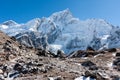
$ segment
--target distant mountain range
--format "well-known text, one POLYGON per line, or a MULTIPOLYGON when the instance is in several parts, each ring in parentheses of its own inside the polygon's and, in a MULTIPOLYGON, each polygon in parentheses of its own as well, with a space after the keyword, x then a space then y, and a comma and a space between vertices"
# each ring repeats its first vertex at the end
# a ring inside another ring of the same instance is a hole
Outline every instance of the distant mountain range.
POLYGON ((54 13, 49 17, 48 18, 44 17, 40 19, 41 18, 36 18, 27 22, 28 23, 20 24, 19 24, 12 20, 6 21, 0 24, 0 30, 4 32, 10 36, 12 36, 16 37, 17 40, 23 44, 27 45, 28 47, 41 48, 52 51, 52 52, 57 53, 58 50, 62 50, 63 52, 67 54, 72 52, 76 50, 84 50, 88 47, 91 47, 96 50, 99 50, 111 48, 120 48, 120 28, 112 25, 112 24, 109 23, 102 19, 88 19, 84 21, 79 20, 78 18, 74 18, 72 14, 69 9, 67 9, 62 11, 54 13))

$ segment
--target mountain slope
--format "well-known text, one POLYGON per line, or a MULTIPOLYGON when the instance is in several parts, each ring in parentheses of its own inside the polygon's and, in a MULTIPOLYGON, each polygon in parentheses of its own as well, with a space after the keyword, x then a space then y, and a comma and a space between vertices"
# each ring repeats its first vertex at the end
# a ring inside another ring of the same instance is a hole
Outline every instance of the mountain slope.
MULTIPOLYGON (((102 19, 90 19, 83 21, 79 20, 78 18, 74 18, 72 14, 69 10, 70 9, 66 9, 66 10, 54 13, 49 17, 48 18, 44 17, 40 19, 41 18, 37 18, 27 22, 28 23, 23 24, 19 24, 15 22, 11 21, 8 21, 9 24, 1 24, 0 26, 0 30, 4 31, 6 33, 11 36, 15 36, 19 42, 20 42, 28 46, 38 48, 44 48, 51 51, 55 53, 57 53, 57 50, 62 50, 66 53, 69 53, 76 50, 84 50, 89 46, 93 47, 96 51, 97 50, 104 46, 108 47, 108 45, 111 40, 108 40, 108 37, 112 36, 111 33, 112 29, 115 28, 115 27, 104 20, 102 19)), ((113 47, 118 47, 117 45, 113 47)))
MULTIPOLYGON (((14 37, 10 37, 0 31, 0 80, 54 80, 52 79, 61 80, 79 80, 79 79, 83 80, 87 79, 91 80, 115 80, 120 79, 120 74, 119 70, 120 68, 119 64, 120 60, 119 58, 120 54, 120 49, 114 49, 103 51, 95 51, 90 48, 84 51, 81 50, 77 51, 74 52, 67 57, 60 51, 57 52, 60 54, 56 55, 55 55, 48 51, 40 49, 36 49, 22 45, 17 42, 14 37)), ((33 35, 28 35, 29 39, 29 40, 33 38, 30 37, 38 34, 36 33, 23 33, 26 34, 31 34, 33 35)), ((93 44, 97 42, 98 43, 99 43, 99 39, 94 36, 93 44)), ((80 40, 77 38, 76 37, 75 41, 71 41, 72 44, 80 40)))

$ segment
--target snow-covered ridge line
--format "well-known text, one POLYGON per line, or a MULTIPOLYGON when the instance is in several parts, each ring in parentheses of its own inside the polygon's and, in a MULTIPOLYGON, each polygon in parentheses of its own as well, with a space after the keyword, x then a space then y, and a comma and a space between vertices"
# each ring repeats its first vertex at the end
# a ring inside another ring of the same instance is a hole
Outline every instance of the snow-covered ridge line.
POLYGON ((48 18, 44 17, 40 19, 41 18, 36 18, 27 22, 28 23, 20 24, 19 24, 11 20, 9 21, 3 22, 5 23, 0 24, 0 30, 4 31, 6 33, 11 36, 15 36, 20 42, 28 46, 30 46, 38 48, 44 48, 51 51, 55 53, 57 53, 58 48, 66 53, 69 53, 76 50, 84 50, 89 46, 93 47, 96 50, 107 48, 119 47, 120 45, 119 39, 120 41, 119 34, 120 30, 118 27, 116 30, 116 27, 110 24, 104 20, 102 19, 88 19, 84 21, 79 20, 78 18, 74 18, 72 14, 69 9, 67 9, 62 11, 54 13, 49 17, 48 18))

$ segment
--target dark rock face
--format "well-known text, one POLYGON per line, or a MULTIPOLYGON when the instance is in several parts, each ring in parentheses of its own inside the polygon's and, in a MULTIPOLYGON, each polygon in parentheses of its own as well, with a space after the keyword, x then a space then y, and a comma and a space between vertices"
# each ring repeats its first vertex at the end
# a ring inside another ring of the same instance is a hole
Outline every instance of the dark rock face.
POLYGON ((96 78, 96 74, 89 71, 86 71, 85 74, 86 77, 89 77, 96 78))
POLYGON ((107 78, 99 72, 96 74, 96 80, 109 80, 109 78, 107 78))
MULTIPOLYGON (((42 48, 46 49, 48 45, 49 44, 53 43, 59 35, 60 34, 60 30, 56 28, 54 24, 52 23, 47 23, 50 24, 53 26, 51 30, 52 31, 47 32, 49 33, 44 33, 37 31, 38 32, 28 31, 21 33, 20 33, 16 35, 15 36, 18 41, 23 44, 29 47, 38 48, 42 48)), ((41 25, 37 26, 37 27, 41 26, 39 27, 45 27, 48 25, 39 26, 41 25)), ((41 24, 44 24, 44 22, 42 23, 41 21, 41 24)))
POLYGON ((70 50, 70 49, 79 48, 83 47, 83 45, 78 45, 81 44, 85 41, 84 40, 80 40, 77 36, 75 39, 69 41, 69 42, 66 47, 66 48, 70 50))
POLYGON ((118 46, 116 48, 119 48, 120 44, 119 46, 120 38, 119 34, 120 36, 120 30, 118 26, 116 29, 114 27, 113 30, 109 37, 108 36, 109 45, 108 43, 109 48, 115 48, 115 46, 118 46))
POLYGON ((116 52, 117 51, 116 48, 112 48, 107 50, 109 52, 116 52))
POLYGON ((87 54, 86 57, 98 55, 96 54, 99 54, 99 52, 89 51, 88 51, 83 54, 87 54))
POLYGON ((80 65, 87 67, 93 66, 96 65, 92 62, 90 61, 86 61, 84 62, 80 65))
POLYGON ((87 57, 94 56, 100 53, 101 52, 97 52, 95 51, 91 48, 90 48, 86 51, 79 50, 72 53, 67 56, 71 58, 76 58, 87 57))
POLYGON ((46 43, 47 38, 43 36, 42 38, 39 32, 24 32, 26 33, 21 33, 15 36, 18 41, 23 44, 29 47, 37 48, 41 48, 44 47, 44 49, 47 45, 47 41, 46 43), (39 37, 38 38, 38 36, 39 36, 39 37))
MULTIPOLYGON (((90 44, 89 48, 90 47, 94 50, 92 51, 100 49, 102 47, 101 43, 101 39, 94 36, 92 42, 91 40, 90 44)), ((96 34, 95 33, 95 35, 96 35, 96 34)))
POLYGON ((120 58, 116 58, 113 62, 113 65, 115 65, 114 69, 118 69, 116 70, 120 71, 120 58))
POLYGON ((10 37, 10 38, 15 41, 16 41, 16 38, 13 36, 10 37))
POLYGON ((100 74, 102 73, 95 71, 97 72, 86 71, 85 74, 86 77, 90 77, 97 80, 109 80, 109 78, 105 78, 105 76, 103 75, 100 74))
POLYGON ((38 72, 38 68, 34 68, 32 69, 28 72, 35 74, 39 73, 38 72))
POLYGON ((120 57, 120 52, 117 52, 116 55, 116 57, 120 57))
POLYGON ((56 55, 55 54, 50 52, 51 51, 47 51, 42 49, 36 49, 37 53, 36 51, 36 55, 40 56, 49 57, 55 57, 56 55))
POLYGON ((39 56, 46 56, 46 51, 44 50, 38 50, 40 51, 36 54, 39 56))
POLYGON ((60 49, 59 51, 58 49, 57 54, 56 56, 60 58, 65 58, 66 56, 60 49))
POLYGON ((92 47, 88 46, 87 49, 87 51, 95 51, 92 47))
POLYGON ((18 63, 16 63, 13 68, 13 69, 18 71, 22 71, 23 67, 24 66, 22 66, 18 63))
POLYGON ((98 70, 98 67, 95 65, 91 66, 90 65, 89 70, 98 70))
POLYGON ((81 50, 73 52, 67 56, 70 58, 75 58, 86 57, 88 55, 86 54, 85 53, 85 52, 81 50))
POLYGON ((113 65, 118 65, 120 62, 120 58, 116 58, 116 59, 113 63, 113 65))

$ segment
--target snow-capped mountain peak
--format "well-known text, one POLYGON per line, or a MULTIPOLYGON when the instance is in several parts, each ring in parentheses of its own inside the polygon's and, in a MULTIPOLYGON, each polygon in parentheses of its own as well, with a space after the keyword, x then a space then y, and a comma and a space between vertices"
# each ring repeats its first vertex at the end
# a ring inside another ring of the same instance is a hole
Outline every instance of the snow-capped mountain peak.
POLYGON ((16 22, 12 20, 8 20, 8 21, 3 22, 2 25, 11 26, 17 25, 19 23, 16 23, 16 22))
POLYGON ((58 16, 66 18, 67 16, 72 17, 72 14, 69 9, 67 9, 65 10, 53 13, 50 17, 57 17, 58 16))
MULTIPOLYGON (((93 47, 96 50, 101 49, 106 46, 108 49, 111 45, 109 44, 112 43, 112 47, 114 43, 120 40, 120 38, 118 37, 119 31, 113 30, 115 28, 116 30, 116 27, 115 27, 104 20, 102 19, 88 19, 84 21, 80 20, 77 18, 73 17, 73 16, 69 9, 67 9, 62 11, 54 13, 49 17, 37 18, 31 20, 24 24, 19 24, 19 26, 13 21, 4 22, 1 26, 0 24, 0 30, 4 31, 5 32, 9 35, 11 36, 15 36, 20 42, 28 46, 30 46, 38 48, 44 48, 51 51, 55 53, 57 53, 57 50, 62 50, 66 53, 69 53, 76 50, 83 50, 87 48, 89 46, 93 47), (113 36, 113 35, 116 35, 115 39, 113 36), (117 34, 114 33, 118 32, 117 34), (114 40, 112 39, 114 38, 114 40)), ((118 47, 119 45, 120 44, 116 45, 113 47, 118 47)))
POLYGON ((54 13, 48 18, 52 19, 50 20, 53 21, 59 24, 60 23, 64 24, 64 23, 68 22, 66 21, 72 18, 73 18, 72 14, 69 9, 67 9, 59 12, 54 13))
POLYGON ((33 19, 29 21, 25 24, 25 28, 27 26, 29 30, 33 31, 37 31, 37 27, 40 25, 41 19, 40 18, 36 18, 34 19, 33 19))

